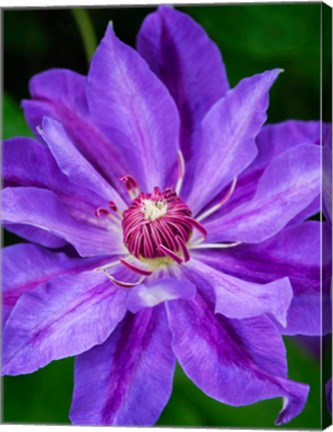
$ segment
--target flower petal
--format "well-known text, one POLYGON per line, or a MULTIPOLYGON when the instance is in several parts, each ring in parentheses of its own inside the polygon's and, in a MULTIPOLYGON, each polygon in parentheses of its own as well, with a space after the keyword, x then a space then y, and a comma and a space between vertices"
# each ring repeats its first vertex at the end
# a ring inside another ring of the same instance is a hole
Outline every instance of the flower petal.
POLYGON ((218 47, 208 36, 202 27, 195 22, 191 17, 168 6, 160 6, 157 11, 147 16, 142 25, 137 37, 137 48, 142 57, 146 60, 152 70, 166 86, 170 92, 177 105, 181 120, 181 127, 180 136, 181 146, 185 159, 189 160, 196 157, 196 145, 203 117, 217 100, 224 96, 229 87, 225 69, 218 47))
MULTIPOLYGON (((284 229, 278 234, 262 243, 250 245, 242 245, 224 250, 216 251, 212 250, 201 252, 195 251, 196 258, 224 273, 256 283, 266 284, 280 278, 289 277, 293 290, 293 298, 288 312, 287 327, 282 329, 282 333, 291 335, 300 334, 316 336, 321 335, 321 306, 330 307, 329 294, 323 284, 323 301, 321 301, 320 276, 320 222, 309 221, 302 224, 289 227, 284 229)), ((330 315, 329 310, 324 315, 330 315)), ((323 330, 327 332, 327 325, 323 330)))
POLYGON ((17 187, 13 188, 7 187, 2 192, 2 217, 4 223, 25 224, 40 228, 65 239, 74 246, 81 256, 91 256, 111 254, 124 254, 126 251, 121 240, 121 227, 112 222, 105 226, 96 222, 94 217, 94 224, 90 222, 88 214, 86 220, 79 221, 73 218, 68 209, 52 191, 31 187, 17 187))
POLYGON ((40 133, 44 139, 63 173, 66 174, 70 181, 80 187, 87 188, 96 193, 107 202, 113 200, 122 212, 125 208, 125 204, 117 193, 81 154, 75 147, 61 124, 57 121, 47 117, 43 117, 42 126, 40 133))
POLYGON ((165 279, 160 279, 150 285, 142 284, 132 289, 127 298, 127 307, 131 312, 136 313, 143 308, 152 307, 166 301, 175 300, 180 298, 185 299, 191 299, 194 297, 196 290, 195 285, 184 279, 180 280, 175 278, 163 278, 165 279))
MULTIPOLYGON (((3 149, 3 178, 5 186, 32 186, 46 188, 64 193, 65 191, 70 195, 75 195, 75 189, 70 187, 67 179, 61 172, 57 166, 51 154, 46 147, 31 138, 18 137, 7 140, 2 143, 3 149)), ((43 245, 43 246, 55 248, 63 246, 66 242, 62 239, 40 229, 26 225, 15 224, 11 224, 5 227, 10 231, 26 239, 43 245)))
POLYGON ((251 404, 264 399, 279 397, 284 397, 284 406, 278 417, 276 424, 285 424, 301 412, 306 402, 309 387, 286 379, 286 357, 282 339, 273 323, 265 316, 240 320, 231 320, 213 312, 204 297, 198 294, 194 302, 181 300, 168 303, 166 307, 168 312, 169 324, 172 334, 172 347, 177 358, 184 371, 193 382, 207 395, 229 405, 239 406, 251 404))
POLYGON ((22 238, 49 248, 58 248, 63 247, 68 243, 63 239, 53 234, 42 229, 37 228, 29 225, 19 224, 14 224, 4 224, 4 226, 8 231, 13 233, 22 238))
POLYGON ((215 306, 215 313, 221 313, 230 318, 235 318, 239 319, 252 317, 270 313, 284 326, 286 326, 287 314, 293 294, 291 286, 288 278, 280 279, 264 285, 249 282, 226 274, 193 258, 183 270, 189 279, 200 289, 207 287, 211 287, 215 294, 216 303, 215 306))
POLYGON ((65 69, 51 69, 34 76, 30 82, 30 92, 33 100, 24 100, 22 104, 26 118, 32 130, 39 136, 36 128, 42 124, 42 119, 46 116, 60 121, 77 147, 84 156, 115 188, 119 187, 119 193, 123 192, 118 179, 127 172, 127 161, 122 157, 117 149, 103 134, 96 126, 89 115, 85 91, 87 83, 86 77, 65 69))
POLYGON ((220 99, 208 112, 202 122, 202 138, 196 149, 197 154, 196 163, 193 167, 194 171, 194 180, 187 202, 195 215, 210 201, 230 182, 250 164, 257 154, 257 148, 255 144, 255 139, 267 117, 266 112, 268 105, 268 92, 281 70, 275 69, 243 80, 233 89, 228 91, 225 97, 220 99))
MULTIPOLYGON (((264 125, 256 139, 256 143, 258 150, 258 155, 248 168, 238 177, 237 186, 231 197, 219 212, 221 214, 229 212, 239 205, 249 201, 254 195, 261 176, 269 164, 286 151, 299 145, 308 144, 318 144, 320 140, 320 122, 312 121, 305 121, 289 120, 278 124, 264 125)), ((307 209, 307 214, 311 216, 319 211, 319 200, 317 200, 311 208, 307 209)), ((223 198, 225 191, 215 199, 213 205, 223 198)), ((301 220, 306 220, 306 214, 301 220)))
MULTIPOLYGON (((56 191, 61 191, 65 190, 69 187, 67 178, 60 170, 54 160, 51 153, 46 147, 35 140, 30 138, 20 137, 16 137, 3 142, 3 175, 5 186, 32 186, 50 189, 56 191)), ((68 193, 74 193, 75 189, 71 188, 68 193)))
POLYGON ((229 241, 238 241, 252 243, 258 243, 267 239, 278 232, 292 219, 305 208, 310 205, 320 192, 320 150, 319 146, 309 144, 295 147, 285 152, 271 163, 266 169, 260 179, 254 197, 247 202, 238 206, 233 210, 214 220, 205 224, 210 242, 229 241))
POLYGON ((84 271, 95 264, 97 259, 89 259, 71 258, 64 253, 55 253, 36 245, 28 244, 17 244, 2 249, 3 273, 3 291, 2 295, 3 311, 3 321, 5 322, 19 298, 26 292, 32 290, 41 284, 62 274, 84 271))
POLYGON ((323 202, 323 212, 326 219, 332 221, 332 124, 322 123, 322 144, 323 152, 322 156, 323 170, 323 190, 322 194, 323 202))
POLYGON ((176 107, 168 91, 148 67, 142 58, 131 48, 127 46, 117 39, 110 25, 92 60, 88 77, 87 94, 90 111, 95 122, 114 145, 118 147, 126 158, 130 171, 123 174, 130 174, 135 177, 139 184, 141 190, 152 191, 154 187, 158 186, 163 189, 167 184, 171 172, 177 161, 178 140, 179 132, 179 120, 176 107))
MULTIPOLYGON (((83 114, 87 113, 87 104, 85 95, 86 77, 70 70, 62 69, 51 69, 35 75, 30 81, 29 86, 30 93, 33 98, 42 100, 45 102, 52 102, 59 107, 67 108, 78 113, 83 114)), ((41 124, 41 117, 38 124, 41 124)))
POLYGON ((171 394, 175 360, 174 356, 171 350, 171 335, 169 331, 163 306, 153 308, 142 311, 135 315, 129 314, 104 344, 96 347, 76 359, 75 370, 75 385, 70 417, 73 424, 86 425, 147 426, 151 426, 156 422, 168 400, 171 394))
POLYGON ((39 286, 31 292, 27 292, 20 297, 6 324, 3 336, 3 374, 14 375, 33 372, 49 363, 50 361, 82 353, 97 344, 104 342, 118 323, 123 317, 126 311, 125 304, 126 291, 112 285, 105 275, 99 272, 90 271, 72 275, 59 276, 39 286))
MULTIPOLYGON (((80 182, 79 186, 71 181, 58 167, 53 156, 47 147, 32 139, 22 138, 14 138, 3 143, 4 165, 4 186, 32 186, 50 190, 56 192, 58 199, 65 205, 72 216, 81 223, 91 223, 102 228, 112 221, 108 218, 97 218, 95 212, 97 208, 105 206, 108 201, 113 199, 121 209, 124 205, 120 197, 94 170, 89 164, 74 148, 70 149, 71 142, 67 141, 67 150, 61 146, 66 141, 67 135, 60 135, 63 130, 60 124, 55 122, 60 129, 59 134, 53 133, 51 138, 46 134, 52 146, 56 147, 55 154, 61 148, 59 158, 65 171, 73 181, 80 182), (70 166, 65 164, 71 156, 70 166)), ((25 238, 49 247, 62 247, 66 242, 55 235, 62 235, 55 232, 51 233, 32 226, 14 224, 10 220, 7 229, 25 238)), ((102 255, 110 251, 100 251, 102 255)), ((54 124, 54 120, 45 123, 54 124)), ((28 191, 18 193, 28 194, 28 191)), ((49 126, 45 127, 49 133, 49 126)))
POLYGON ((318 145, 320 141, 320 121, 310 121, 288 120, 277 124, 267 125, 263 127, 257 138, 256 143, 259 151, 258 156, 254 162, 252 167, 266 167, 268 163, 286 151, 293 147, 303 144, 314 144, 318 145))

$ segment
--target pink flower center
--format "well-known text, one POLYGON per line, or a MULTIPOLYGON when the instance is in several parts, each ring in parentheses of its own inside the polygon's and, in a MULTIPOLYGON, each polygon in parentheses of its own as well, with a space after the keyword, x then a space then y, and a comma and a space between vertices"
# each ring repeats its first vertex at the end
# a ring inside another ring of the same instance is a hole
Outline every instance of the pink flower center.
POLYGON ((103 215, 111 218, 113 222, 122 226, 123 232, 123 241, 129 252, 128 256, 122 257, 98 268, 99 271, 103 271, 114 284, 127 288, 139 285, 156 270, 173 262, 180 265, 189 261, 190 257, 189 249, 223 248, 237 246, 239 242, 224 244, 213 244, 204 242, 208 233, 201 223, 201 221, 215 212, 229 199, 236 185, 236 179, 234 179, 226 195, 220 202, 197 217, 193 219, 191 210, 178 195, 182 185, 185 167, 183 157, 179 151, 179 177, 175 189, 170 187, 161 192, 159 187, 155 187, 153 193, 141 193, 134 178, 130 175, 125 175, 120 178, 124 183, 132 202, 122 214, 118 209, 116 203, 112 201, 108 201, 108 208, 100 207, 95 210, 97 218, 103 215), (110 269, 120 264, 141 276, 136 282, 117 279, 109 273, 110 269), (189 241, 194 228, 200 232, 202 237, 189 241), (134 258, 141 259, 141 263, 136 263, 134 258))
POLYGON ((192 214, 189 208, 176 193, 173 188, 168 188, 161 192, 159 188, 155 187, 153 193, 140 193, 132 202, 128 208, 123 214, 122 226, 124 243, 131 254, 138 258, 154 258, 170 256, 170 251, 176 254, 183 251, 183 247, 188 242, 193 230, 192 214))

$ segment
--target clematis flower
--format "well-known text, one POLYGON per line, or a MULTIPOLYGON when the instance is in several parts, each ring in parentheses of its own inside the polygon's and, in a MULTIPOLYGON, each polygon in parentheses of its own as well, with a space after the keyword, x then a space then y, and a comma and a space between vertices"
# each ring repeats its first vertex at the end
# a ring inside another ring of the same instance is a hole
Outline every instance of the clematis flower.
POLYGON ((286 355, 282 334, 320 334, 319 223, 306 220, 319 210, 320 172, 320 122, 287 121, 276 125, 265 126, 269 90, 281 71, 277 68, 242 80, 230 90, 220 52, 201 27, 188 16, 169 7, 161 7, 145 19, 138 36, 137 51, 120 42, 110 25, 92 60, 87 78, 68 70, 53 69, 34 76, 30 84, 31 99, 23 102, 26 118, 37 139, 14 138, 4 142, 3 218, 6 228, 32 242, 4 249, 4 296, 3 373, 11 375, 31 373, 57 359, 75 355, 75 384, 70 417, 73 424, 112 425, 154 425, 170 397, 176 359, 186 374, 205 394, 226 404, 241 406, 280 396, 285 401, 275 424, 287 423, 301 412, 307 400, 308 386, 288 379, 286 355))

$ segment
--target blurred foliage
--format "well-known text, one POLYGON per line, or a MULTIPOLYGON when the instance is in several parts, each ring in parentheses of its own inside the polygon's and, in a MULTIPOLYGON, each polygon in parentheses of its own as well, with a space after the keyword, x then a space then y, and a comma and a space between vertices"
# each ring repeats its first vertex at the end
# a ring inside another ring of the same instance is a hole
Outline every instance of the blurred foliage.
POLYGON ((3 126, 2 135, 3 139, 7 139, 16 136, 31 136, 32 134, 29 128, 26 123, 22 113, 18 107, 17 104, 9 95, 5 94, 3 97, 3 126))
MULTIPOLYGON (((271 91, 271 104, 269 110, 269 121, 276 122, 289 118, 310 119, 319 119, 320 109, 320 4, 288 4, 201 6, 181 7, 202 24, 221 49, 231 85, 235 85, 241 78, 272 68, 279 67, 285 70, 271 91)), ((87 67, 83 41, 73 15, 69 9, 8 10, 3 13, 4 37, 4 82, 5 96, 3 100, 3 138, 19 135, 31 135, 24 121, 19 105, 20 100, 28 97, 28 81, 34 74, 52 67, 63 67, 86 73, 87 67)), ((3 421, 15 423, 67 423, 73 383, 73 359, 66 359, 53 363, 31 375, 4 378, 3 385, 4 396, 3 421)), ((246 407, 231 407, 217 402, 207 397, 191 383, 181 370, 177 367, 172 397, 157 425, 259 427, 271 428, 281 406, 281 400, 268 400, 246 407)), ((305 344, 286 338, 289 367, 289 377, 294 380, 310 384, 311 389, 307 405, 302 414, 285 427, 289 429, 320 428, 320 371, 319 362, 313 350, 308 350, 305 344)), ((93 8, 88 10, 98 41, 102 37, 108 22, 113 21, 116 33, 124 41, 134 47, 136 34, 145 15, 154 9, 146 7, 126 8, 93 8)), ((14 236, 5 238, 5 243, 9 244, 18 240, 14 236)), ((324 71, 324 79, 330 86, 330 76, 324 71)))

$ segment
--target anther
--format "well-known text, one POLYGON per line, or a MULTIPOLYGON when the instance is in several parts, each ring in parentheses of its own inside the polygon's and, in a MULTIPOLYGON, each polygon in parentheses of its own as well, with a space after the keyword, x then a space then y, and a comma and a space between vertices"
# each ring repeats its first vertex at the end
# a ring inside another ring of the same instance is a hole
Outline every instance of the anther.
POLYGON ((105 215, 106 216, 110 214, 110 213, 107 209, 100 207, 95 210, 95 213, 98 218, 99 217, 102 215, 105 215))
POLYGON ((120 176, 120 181, 124 182, 127 190, 132 200, 133 199, 138 195, 139 195, 139 190, 136 182, 134 178, 130 175, 125 175, 121 177, 120 176))
POLYGON ((122 214, 121 213, 114 202, 112 201, 111 200, 108 204, 108 205, 111 209, 112 210, 119 216, 122 217, 122 214))

